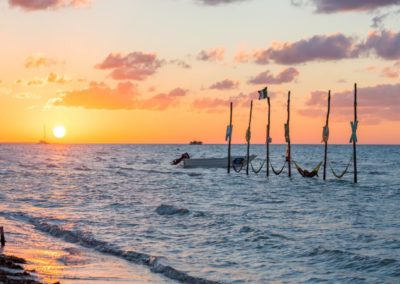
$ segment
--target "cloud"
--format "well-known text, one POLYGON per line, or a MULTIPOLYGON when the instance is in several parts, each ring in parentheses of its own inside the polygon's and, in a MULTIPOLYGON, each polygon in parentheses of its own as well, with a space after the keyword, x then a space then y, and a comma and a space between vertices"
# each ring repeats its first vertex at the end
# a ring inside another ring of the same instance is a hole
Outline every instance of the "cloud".
POLYGON ((138 106, 138 108, 142 109, 153 110, 164 110, 178 105, 180 101, 180 98, 186 96, 187 92, 188 91, 181 88, 177 88, 175 89, 174 89, 168 93, 162 93, 145 100, 139 101, 138 106))
POLYGON ((102 63, 95 66, 96 68, 106 70, 111 69, 111 77, 116 80, 135 80, 139 81, 147 79, 150 76, 156 73, 157 70, 162 66, 164 62, 162 60, 158 59, 156 54, 152 53, 133 52, 126 55, 122 55, 118 53, 112 53, 107 56, 102 63))
POLYGON ((237 3, 241 2, 250 1, 248 0, 198 0, 199 3, 210 6, 213 6, 225 4, 237 3))
POLYGON ((220 81, 213 84, 209 87, 209 89, 220 90, 231 90, 235 89, 239 86, 239 82, 238 81, 234 81, 229 79, 225 79, 225 80, 220 81))
POLYGON ((258 64, 268 64, 270 60, 280 64, 286 65, 304 63, 310 61, 317 61, 338 60, 348 58, 355 58, 358 54, 358 50, 355 41, 352 37, 348 37, 339 33, 338 34, 328 35, 316 35, 310 38, 301 40, 294 42, 277 43, 265 50, 260 50, 253 53, 254 62, 258 64))
POLYGON ((370 32, 365 42, 360 46, 360 50, 368 52, 369 51, 373 51, 379 56, 385 59, 389 60, 393 60, 400 59, 400 32, 396 32, 385 30, 377 31, 370 32))
MULTIPOLYGON (((339 12, 360 11, 370 11, 385 7, 400 5, 400 0, 311 0, 307 2, 310 2, 315 8, 317 13, 335 13, 339 12)), ((296 1, 292 0, 292 4, 297 6, 302 5, 303 1, 296 1)))
POLYGON ((82 107, 88 109, 127 110, 139 109, 156 110, 164 110, 170 107, 178 105, 180 99, 187 94, 186 90, 179 88, 174 89, 168 93, 164 94, 163 93, 147 98, 142 98, 135 85, 129 82, 121 82, 114 89, 102 83, 91 82, 88 88, 81 90, 77 90, 65 92, 61 97, 52 100, 52 106, 82 107))
POLYGON ((170 60, 170 63, 173 64, 177 65, 177 66, 182 68, 185 69, 189 69, 192 67, 189 64, 184 61, 179 59, 174 59, 176 60, 170 60))
MULTIPOLYGON (((385 84, 376 86, 359 88, 358 91, 358 100, 359 120, 362 121, 376 123, 385 120, 400 121, 400 84, 385 84)), ((341 117, 352 117, 354 99, 353 90, 349 90, 333 94, 331 99, 332 105, 332 114, 341 117)), ((306 103, 307 107, 301 111, 301 114, 311 116, 320 113, 321 115, 327 110, 325 110, 327 103, 327 92, 314 91, 306 103)))
POLYGON ((259 74, 253 78, 251 78, 248 82, 248 83, 253 84, 281 84, 290 82, 294 81, 299 74, 298 70, 294 68, 290 67, 280 72, 278 75, 274 76, 270 71, 266 71, 259 74))
POLYGON ((239 94, 225 99, 217 98, 203 98, 194 100, 192 104, 192 107, 199 110, 204 110, 208 112, 216 112, 223 111, 224 108, 228 108, 231 101, 235 106, 242 106, 247 103, 248 103, 250 99, 251 99, 249 95, 246 95, 242 93, 239 94))
POLYGON ((26 82, 27 85, 30 86, 41 86, 45 84, 45 81, 44 80, 39 78, 34 78, 36 79, 32 79, 26 82))
POLYGON ((64 84, 65 84, 71 81, 69 78, 65 78, 64 76, 56 74, 57 73, 52 72, 48 75, 47 80, 47 82, 51 83, 64 84))
POLYGON ((24 65, 27 68, 31 68, 50 67, 48 66, 54 65, 58 63, 55 59, 38 54, 34 55, 32 55, 26 58, 24 65))
POLYGON ((77 7, 85 5, 91 2, 89 1, 91 0, 8 0, 9 5, 12 7, 17 7, 22 9, 26 11, 51 10, 55 10, 60 8, 71 7, 77 7))
POLYGON ((223 48, 212 48, 214 49, 204 50, 200 51, 200 52, 197 57, 198 60, 205 61, 221 61, 224 59, 225 49, 223 48))

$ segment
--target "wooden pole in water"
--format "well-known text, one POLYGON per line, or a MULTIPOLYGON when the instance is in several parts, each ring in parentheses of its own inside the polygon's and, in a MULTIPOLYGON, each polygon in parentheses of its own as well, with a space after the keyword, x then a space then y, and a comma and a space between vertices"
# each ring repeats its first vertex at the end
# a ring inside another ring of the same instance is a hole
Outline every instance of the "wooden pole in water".
POLYGON ((288 138, 288 142, 287 140, 288 146, 288 176, 291 177, 291 150, 290 133, 290 126, 289 128, 290 122, 290 99, 291 93, 289 90, 288 94, 287 111, 288 116, 287 117, 288 138))
POLYGON ((228 159, 227 170, 228 174, 230 173, 231 163, 231 147, 232 129, 232 122, 233 108, 233 104, 231 101, 230 106, 230 124, 229 122, 230 132, 228 146, 228 159))
MULTIPOLYGON (((323 131, 323 136, 325 144, 324 161, 324 165, 323 180, 326 180, 326 172, 327 160, 328 142, 328 136, 325 140, 325 134, 323 131)), ((327 111, 326 122, 325 126, 328 130, 329 125, 330 107, 331 96, 331 92, 329 89, 328 96, 328 109, 327 111)))
POLYGON ((0 239, 1 247, 4 247, 5 245, 5 241, 6 243, 4 233, 4 227, 1 226, 0 229, 0 239))
POLYGON ((248 128, 246 134, 247 145, 247 149, 246 170, 246 175, 249 175, 249 167, 250 149, 251 131, 251 123, 252 117, 253 101, 251 101, 250 113, 249 122, 248 128))
POLYGON ((269 177, 269 155, 270 137, 270 114, 271 108, 270 103, 270 99, 268 96, 267 100, 268 104, 268 116, 267 133, 267 149, 266 166, 266 176, 269 177))
MULTIPOLYGON (((356 148, 357 140, 356 142, 354 138, 353 140, 353 152, 354 164, 354 183, 356 183, 358 182, 357 177, 357 163, 356 148)), ((354 87, 354 123, 357 123, 357 85, 355 82, 354 87)))

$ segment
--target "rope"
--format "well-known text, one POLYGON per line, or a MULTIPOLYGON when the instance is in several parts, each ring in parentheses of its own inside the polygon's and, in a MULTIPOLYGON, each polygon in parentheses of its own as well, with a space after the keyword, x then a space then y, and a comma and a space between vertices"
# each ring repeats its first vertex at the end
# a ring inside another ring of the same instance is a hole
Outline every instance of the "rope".
POLYGON ((265 161, 264 159, 259 169, 257 170, 254 169, 252 162, 250 163, 252 170, 255 174, 257 174, 261 171, 264 166, 265 162, 266 164, 266 159, 265 161))
POLYGON ((243 167, 245 165, 241 164, 239 169, 236 168, 236 164, 232 164, 232 167, 236 173, 240 173, 243 168, 243 167))
POLYGON ((348 171, 350 165, 351 165, 353 158, 353 156, 351 156, 351 157, 348 164, 347 165, 345 169, 341 174, 337 174, 333 168, 331 164, 330 162, 329 165, 329 166, 332 172, 332 173, 336 178, 341 179, 348 171))
POLYGON ((275 175, 280 175, 283 171, 287 162, 286 159, 280 171, 276 171, 273 166, 271 162, 270 161, 271 168, 275 175))
POLYGON ((311 172, 307 170, 303 170, 296 162, 297 161, 293 161, 294 164, 296 168, 302 177, 309 177, 311 178, 315 176, 318 176, 318 173, 320 168, 323 163, 322 161, 319 163, 318 164, 311 172))

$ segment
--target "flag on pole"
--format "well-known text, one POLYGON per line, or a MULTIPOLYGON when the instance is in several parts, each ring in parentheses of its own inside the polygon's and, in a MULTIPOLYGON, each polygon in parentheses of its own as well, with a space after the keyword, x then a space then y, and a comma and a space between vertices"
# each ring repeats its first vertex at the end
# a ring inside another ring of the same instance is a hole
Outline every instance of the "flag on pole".
POLYGON ((264 89, 258 91, 259 96, 259 100, 266 99, 268 98, 268 90, 266 86, 264 89))

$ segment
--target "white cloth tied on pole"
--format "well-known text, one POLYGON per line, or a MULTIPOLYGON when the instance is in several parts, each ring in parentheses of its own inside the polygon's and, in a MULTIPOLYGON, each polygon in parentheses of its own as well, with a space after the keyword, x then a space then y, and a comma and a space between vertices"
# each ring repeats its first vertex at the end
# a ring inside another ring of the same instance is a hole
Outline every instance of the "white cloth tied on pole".
POLYGON ((329 139, 329 128, 327 125, 323 127, 322 139, 322 143, 323 142, 327 143, 329 139))
POLYGON ((350 138, 350 142, 348 143, 353 143, 353 142, 357 143, 358 139, 357 141, 357 135, 358 121, 353 122, 352 120, 350 123, 351 124, 352 134, 350 138))
POLYGON ((246 141, 249 142, 250 142, 251 136, 251 131, 249 127, 246 132, 246 141))
POLYGON ((228 125, 226 131, 226 136, 225 140, 228 141, 228 138, 229 140, 232 136, 233 125, 228 125))
POLYGON ((289 125, 286 123, 285 125, 284 123, 285 135, 285 139, 288 144, 290 141, 289 129, 289 125))

